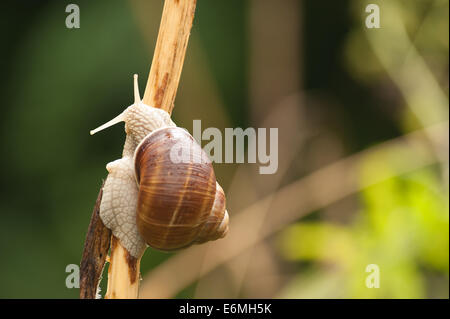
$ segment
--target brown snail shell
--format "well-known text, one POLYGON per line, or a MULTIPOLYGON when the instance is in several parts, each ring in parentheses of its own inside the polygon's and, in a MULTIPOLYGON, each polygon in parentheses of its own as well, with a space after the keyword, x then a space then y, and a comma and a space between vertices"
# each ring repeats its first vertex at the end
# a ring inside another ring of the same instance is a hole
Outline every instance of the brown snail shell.
POLYGON ((135 157, 135 173, 139 188, 136 220, 139 233, 148 245, 159 250, 175 250, 191 245, 224 237, 228 230, 228 215, 225 209, 225 197, 222 189, 217 182, 212 165, 204 152, 189 133, 179 127, 166 127, 153 132, 143 139, 136 150, 135 157), (176 145, 186 149, 191 155, 188 161, 185 160, 175 164, 171 158, 171 152, 176 145))

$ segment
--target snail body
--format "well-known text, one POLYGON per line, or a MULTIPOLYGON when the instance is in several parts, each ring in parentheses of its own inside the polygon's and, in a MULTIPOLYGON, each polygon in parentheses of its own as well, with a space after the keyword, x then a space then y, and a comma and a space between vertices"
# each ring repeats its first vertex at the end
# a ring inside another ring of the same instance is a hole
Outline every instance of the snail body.
POLYGON ((159 250, 170 251, 220 238, 226 235, 228 228, 228 214, 225 208, 225 194, 216 179, 212 165, 206 154, 187 131, 176 126, 165 111, 145 105, 141 102, 137 86, 137 75, 134 79, 135 95, 135 102, 117 117, 90 133, 92 134, 124 120, 127 135, 122 158, 107 164, 108 176, 105 182, 100 209, 100 216, 103 222, 121 242, 124 247, 135 257, 141 256, 147 245, 159 250), (190 154, 181 161, 177 158, 177 154, 190 154))

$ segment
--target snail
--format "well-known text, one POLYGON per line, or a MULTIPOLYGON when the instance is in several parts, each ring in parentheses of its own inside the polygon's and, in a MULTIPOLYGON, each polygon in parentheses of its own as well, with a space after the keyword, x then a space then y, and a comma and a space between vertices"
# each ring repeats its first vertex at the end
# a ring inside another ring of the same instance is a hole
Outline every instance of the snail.
POLYGON ((108 175, 103 188, 103 194, 100 206, 100 217, 106 227, 110 229, 132 256, 137 257, 141 256, 147 245, 158 250, 167 251, 177 250, 192 245, 224 237, 228 231, 228 215, 224 191, 217 182, 211 162, 201 147, 187 131, 176 126, 168 113, 163 110, 146 105, 141 101, 138 88, 137 75, 134 75, 134 103, 114 119, 91 131, 91 135, 120 122, 125 122, 126 139, 121 159, 116 160, 107 164, 108 175), (188 157, 179 155, 188 154, 188 157))

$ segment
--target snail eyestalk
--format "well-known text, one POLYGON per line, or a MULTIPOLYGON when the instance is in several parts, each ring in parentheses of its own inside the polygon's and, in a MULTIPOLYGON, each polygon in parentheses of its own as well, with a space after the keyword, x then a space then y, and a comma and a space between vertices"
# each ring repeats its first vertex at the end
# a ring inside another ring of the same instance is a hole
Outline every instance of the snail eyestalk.
POLYGON ((140 94, 139 92, 138 79, 138 75, 136 74, 134 74, 134 104, 141 102, 140 94))
MULTIPOLYGON (((94 135, 94 134, 107 128, 123 121, 125 121, 125 116, 123 111, 122 113, 118 115, 118 116, 106 123, 93 130, 90 131, 90 135, 94 135)), ((141 101, 138 84, 138 75, 134 73, 133 79, 134 77, 134 104, 137 104, 141 102, 141 101)))
POLYGON ((90 135, 94 135, 94 134, 107 128, 121 122, 125 120, 124 112, 118 115, 118 116, 104 124, 95 129, 90 131, 90 135))

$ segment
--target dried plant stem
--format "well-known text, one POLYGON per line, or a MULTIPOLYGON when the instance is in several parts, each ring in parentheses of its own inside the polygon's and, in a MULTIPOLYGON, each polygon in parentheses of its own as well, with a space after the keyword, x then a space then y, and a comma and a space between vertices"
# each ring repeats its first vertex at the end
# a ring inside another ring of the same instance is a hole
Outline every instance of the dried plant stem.
POLYGON ((139 289, 140 265, 140 258, 136 258, 130 255, 128 251, 122 246, 119 240, 115 236, 111 236, 111 244, 110 265, 108 271, 108 288, 104 299, 122 299, 137 298, 139 289))
POLYGON ((166 0, 164 5, 160 28, 153 58, 152 64, 143 98, 143 102, 148 105, 163 109, 171 113, 174 106, 174 102, 182 69, 187 46, 195 12, 196 0, 166 0))
POLYGON ((92 215, 85 242, 80 268, 80 299, 95 299, 97 294, 97 289, 104 266, 106 258, 110 245, 111 231, 105 227, 99 215, 100 209, 100 205, 102 194, 103 183, 100 189, 92 215))
MULTIPOLYGON (((145 104, 164 109, 171 114, 174 105, 174 101, 181 73, 191 28, 195 12, 196 0, 166 0, 164 6, 157 42, 143 100, 145 104)), ((108 288, 105 298, 116 299, 122 299, 137 298, 138 294, 140 271, 139 272, 140 258, 133 258, 116 237, 111 236, 111 247, 110 266, 108 272, 108 288)), ((91 244, 95 237, 87 236, 82 262, 89 264, 93 257, 99 254, 98 249, 91 244), (86 256, 92 257, 86 260, 86 256)), ((89 281, 90 285, 85 285, 80 294, 80 298, 93 298, 93 291, 97 291, 98 278, 89 281)), ((98 263, 86 268, 80 272, 82 278, 98 276, 100 266, 98 263)), ((102 229, 106 229, 101 220, 94 225, 92 221, 88 233, 97 233, 102 229), (96 230, 90 228, 95 226, 96 230)), ((100 193, 95 207, 97 207, 102 199, 100 193)), ((104 259, 101 268, 103 269, 104 259)))

